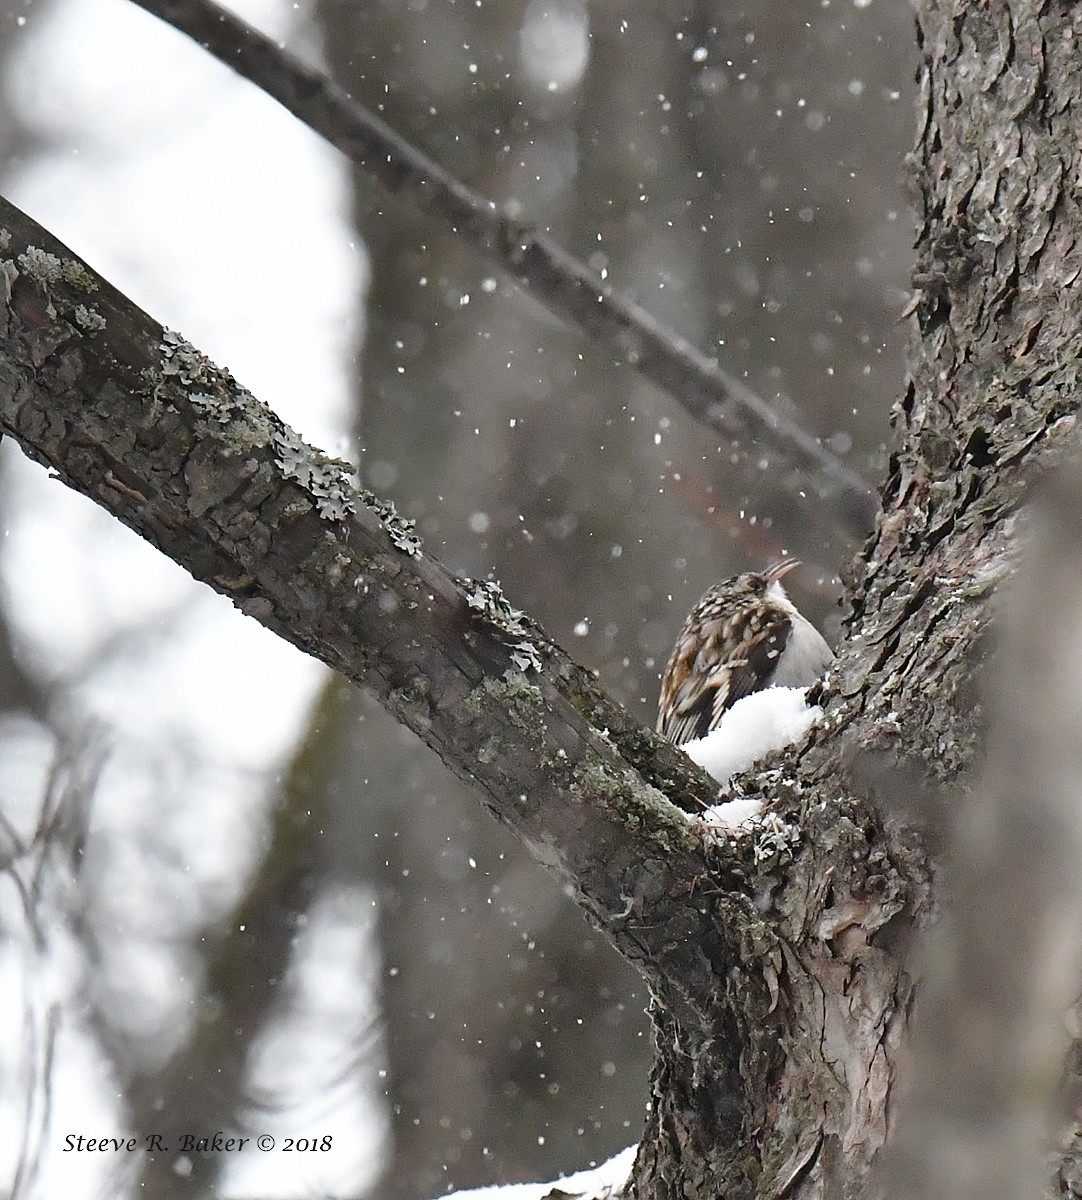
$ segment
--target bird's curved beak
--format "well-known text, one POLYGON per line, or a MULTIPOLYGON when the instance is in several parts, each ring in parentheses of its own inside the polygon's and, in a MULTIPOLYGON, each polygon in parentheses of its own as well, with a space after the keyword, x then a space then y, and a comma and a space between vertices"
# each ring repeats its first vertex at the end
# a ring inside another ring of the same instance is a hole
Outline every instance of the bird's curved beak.
POLYGON ((795 568, 801 564, 801 560, 793 558, 784 558, 769 566, 764 573, 764 578, 768 584, 778 581, 788 574, 795 568))

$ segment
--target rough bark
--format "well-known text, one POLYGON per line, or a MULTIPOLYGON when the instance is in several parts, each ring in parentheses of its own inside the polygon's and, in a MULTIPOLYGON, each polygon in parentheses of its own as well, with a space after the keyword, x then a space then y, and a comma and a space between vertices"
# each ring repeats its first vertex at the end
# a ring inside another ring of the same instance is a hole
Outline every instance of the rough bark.
MULTIPOLYGON (((1001 609, 997 658, 990 670, 988 755, 979 785, 960 802, 942 872, 948 903, 921 956, 921 998, 912 1034, 912 1056, 897 1130, 886 1155, 891 1196, 901 1199, 1028 1200, 1045 1191, 1049 1143, 1064 1144, 1063 1131, 1078 1129, 1063 1103, 1062 1082, 1071 1018, 1077 1034, 1077 1006, 1082 967, 1082 877, 1082 743, 1079 739, 1077 698, 1082 687, 1082 598, 1077 583, 1082 567, 1082 470, 1076 462, 1041 486, 1035 512, 1027 514, 1019 567, 1001 609)), ((1077 1194, 1077 1140, 1060 1168, 1060 1194, 1077 1194)))
POLYGON ((984 718, 974 681, 985 655, 996 587, 1008 573, 1013 524, 1030 476, 1074 442, 1079 351, 1077 146, 1079 14, 1070 6, 1003 0, 981 6, 928 1, 921 7, 922 95, 918 148, 919 292, 910 381, 896 415, 896 444, 878 526, 853 574, 853 612, 824 719, 809 744, 754 779, 775 820, 747 837, 708 846, 662 796, 705 799, 710 785, 639 728, 529 622, 459 583, 418 553, 410 532, 372 497, 351 494, 338 467, 312 452, 218 370, 133 308, 21 215, 5 209, 7 299, 0 362, 0 423, 32 453, 271 628, 369 688, 460 775, 476 783, 486 804, 559 876, 654 988, 657 1039, 652 1108, 631 1186, 638 1199, 874 1196, 872 1169, 889 1130, 901 1048, 914 995, 913 946, 936 901, 928 852, 906 818, 928 782, 963 787, 980 754, 984 718))

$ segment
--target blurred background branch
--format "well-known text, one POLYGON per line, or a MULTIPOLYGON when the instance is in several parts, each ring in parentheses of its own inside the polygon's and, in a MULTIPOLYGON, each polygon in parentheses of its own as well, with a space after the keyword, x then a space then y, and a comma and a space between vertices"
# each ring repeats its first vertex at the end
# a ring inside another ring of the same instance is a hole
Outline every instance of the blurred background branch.
MULTIPOLYGON (((497 206, 426 156, 326 75, 310 67, 244 21, 208 0, 133 0, 184 33, 233 70, 255 84, 380 181, 388 191, 442 222, 528 289, 531 294, 678 400, 693 417, 742 448, 738 460, 744 471, 757 471, 755 458, 769 450, 822 495, 821 516, 830 513, 852 535, 867 533, 878 505, 871 485, 779 407, 769 404, 717 362, 669 330, 562 247, 541 228, 497 206)), ((779 479, 788 474, 778 466, 779 479)))

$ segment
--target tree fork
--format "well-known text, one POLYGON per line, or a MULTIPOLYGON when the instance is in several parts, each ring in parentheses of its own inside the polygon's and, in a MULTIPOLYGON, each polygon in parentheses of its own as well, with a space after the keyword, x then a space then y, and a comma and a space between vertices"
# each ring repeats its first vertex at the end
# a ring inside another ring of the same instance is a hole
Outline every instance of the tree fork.
MULTIPOLYGON (((738 1188, 766 1172, 790 1176, 806 1158, 808 1114, 790 1117, 778 1089, 810 1095, 800 1081, 815 1061, 793 1051, 814 1025, 811 1000, 789 992, 792 980, 815 975, 804 943, 841 920, 831 908, 856 876, 853 860, 886 852, 851 842, 844 798, 836 798, 827 815, 807 812, 792 781, 762 790, 778 809, 774 821, 750 837, 710 845, 664 797, 670 795, 693 807, 713 799, 715 788, 684 756, 640 727, 528 620, 482 586, 457 582, 421 552, 409 526, 373 496, 353 492, 341 465, 317 453, 177 335, 162 329, 28 218, 3 204, 5 305, 0 363, 0 423, 30 453, 265 625, 373 691, 459 774, 480 788, 483 800, 572 891, 589 916, 643 973, 655 995, 659 1033, 656 1101, 637 1174, 641 1196, 708 1194, 713 1187, 738 1188), (704 1159, 708 1129, 725 1129, 726 1140, 704 1159), (702 1136, 688 1138, 703 1105, 709 1110, 702 1136), (815 881, 835 873, 829 896, 815 881)), ((902 904, 903 873, 884 868, 889 885, 851 925, 878 928, 902 904)))

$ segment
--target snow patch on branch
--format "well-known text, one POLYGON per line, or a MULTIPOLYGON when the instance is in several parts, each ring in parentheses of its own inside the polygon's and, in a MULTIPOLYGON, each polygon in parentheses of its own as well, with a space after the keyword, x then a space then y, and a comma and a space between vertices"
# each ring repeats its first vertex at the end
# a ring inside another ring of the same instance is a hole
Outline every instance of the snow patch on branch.
MULTIPOLYGON (((681 748, 699 765, 717 780, 722 788, 728 788, 732 777, 751 768, 769 753, 798 742, 822 714, 821 707, 806 703, 807 688, 773 687, 744 697, 727 710, 716 729, 703 738, 686 743, 681 748)), ((693 817, 695 823, 722 835, 738 835, 754 832, 762 837, 764 858, 792 856, 793 831, 769 815, 763 816, 761 798, 740 796, 719 802, 693 817)), ((759 862, 759 847, 757 843, 756 857, 759 862)))
POLYGON ((696 820, 715 829, 722 830, 737 830, 743 826, 752 824, 762 811, 762 800, 757 797, 740 797, 710 806, 702 813, 696 815, 696 820))
POLYGON ((681 747, 693 760, 717 780, 722 787, 727 787, 733 776, 749 769, 770 752, 781 749, 799 740, 822 714, 821 707, 806 703, 807 688, 772 687, 743 697, 724 713, 717 728, 703 738, 686 743, 681 747))

